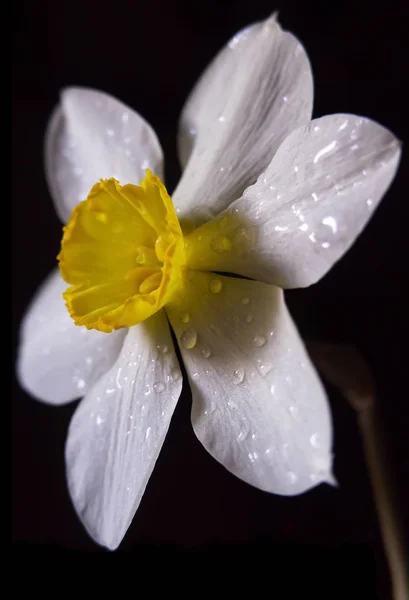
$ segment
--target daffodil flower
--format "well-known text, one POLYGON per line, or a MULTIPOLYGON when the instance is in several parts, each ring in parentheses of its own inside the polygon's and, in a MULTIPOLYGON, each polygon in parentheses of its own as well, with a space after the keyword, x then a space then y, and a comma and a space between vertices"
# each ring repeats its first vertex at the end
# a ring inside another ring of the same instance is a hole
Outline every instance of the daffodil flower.
POLYGON ((66 88, 51 119, 46 138, 46 176, 59 214, 66 225, 59 258, 61 273, 54 271, 43 285, 24 320, 18 366, 21 383, 35 397, 53 404, 62 404, 84 396, 71 421, 66 447, 67 482, 76 511, 90 535, 100 544, 112 549, 118 547, 139 505, 164 440, 182 387, 182 378, 171 336, 169 322, 179 345, 192 391, 192 424, 197 437, 212 456, 240 479, 262 490, 283 495, 297 495, 322 482, 332 482, 331 419, 325 393, 284 302, 283 289, 308 286, 320 279, 351 245, 366 224, 393 179, 399 161, 400 145, 392 133, 373 121, 350 114, 331 115, 311 120, 313 89, 311 70, 305 51, 293 35, 282 30, 274 17, 239 32, 214 59, 195 87, 181 114, 179 145, 183 174, 171 200, 162 182, 162 151, 153 130, 138 114, 110 96, 90 89, 66 88))

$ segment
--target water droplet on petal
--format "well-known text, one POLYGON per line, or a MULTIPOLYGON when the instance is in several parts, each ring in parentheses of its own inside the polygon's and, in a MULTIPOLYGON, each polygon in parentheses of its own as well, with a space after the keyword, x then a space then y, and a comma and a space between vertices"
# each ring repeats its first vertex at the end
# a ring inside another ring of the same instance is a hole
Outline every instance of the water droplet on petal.
POLYGON ((238 408, 238 405, 233 401, 229 399, 227 402, 227 406, 228 404, 229 408, 234 409, 234 410, 238 408))
POLYGON ((253 315, 249 314, 247 316, 246 314, 245 320, 247 323, 251 323, 253 320, 253 315))
POLYGON ((321 442, 320 437, 318 433, 314 433, 310 438, 310 442, 313 447, 317 449, 321 448, 321 442))
POLYGON ((80 377, 77 381, 77 388, 80 390, 84 388, 85 386, 85 380, 81 378, 80 377))
POLYGON ((263 347, 266 343, 266 339, 265 337, 260 335, 261 336, 255 336, 253 339, 253 344, 258 347, 263 347))
POLYGON ((291 484, 295 484, 297 482, 298 478, 298 476, 292 471, 288 471, 287 476, 291 484))
POLYGON ((247 297, 243 297, 242 300, 242 304, 244 305, 248 305, 250 303, 250 299, 247 297))
POLYGON ((151 431, 151 427, 148 427, 145 434, 145 439, 148 439, 150 435, 151 431))
POLYGON ((181 322, 185 323, 185 324, 189 322, 190 318, 190 314, 187 312, 183 312, 180 314, 180 318, 181 322))
POLYGON ((260 361, 258 363, 258 370, 260 374, 264 377, 265 376, 270 372, 272 368, 272 364, 267 362, 264 363, 260 361))
POLYGON ((164 383, 159 381, 160 382, 156 382, 153 384, 153 388, 156 394, 160 394, 161 393, 165 390, 165 386, 164 383))
POLYGON ((217 278, 215 278, 211 280, 209 284, 209 289, 212 293, 217 294, 221 292, 223 287, 223 285, 221 279, 217 278))
POLYGON ((289 410, 290 414, 294 417, 298 416, 298 412, 299 412, 297 407, 292 405, 290 407, 289 405, 289 410))
POLYGON ((209 347, 207 346, 203 346, 201 350, 201 354, 202 354, 204 358, 209 358, 211 355, 211 351, 209 347))
POLYGON ((242 368, 238 368, 234 370, 233 375, 233 381, 235 384, 239 384, 243 382, 245 377, 245 373, 243 369, 242 368))
POLYGON ((181 343, 184 348, 189 350, 194 348, 196 346, 197 340, 197 334, 195 331, 191 329, 186 329, 182 334, 180 338, 181 343))
POLYGON ((210 244, 211 249, 220 254, 224 252, 230 251, 232 247, 232 242, 230 238, 224 235, 217 235, 217 236, 213 238, 210 244))
POLYGON ((180 371, 177 369, 176 369, 172 371, 171 374, 172 381, 175 382, 179 380, 181 376, 180 371))

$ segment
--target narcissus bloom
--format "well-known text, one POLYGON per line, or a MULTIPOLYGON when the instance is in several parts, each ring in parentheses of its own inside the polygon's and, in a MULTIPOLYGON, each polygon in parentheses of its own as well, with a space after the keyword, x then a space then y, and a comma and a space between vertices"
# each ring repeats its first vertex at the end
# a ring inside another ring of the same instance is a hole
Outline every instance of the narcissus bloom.
POLYGON ((137 509, 165 437, 182 387, 182 378, 170 332, 171 325, 183 357, 192 393, 192 424, 197 437, 213 457, 239 478, 262 490, 283 495, 299 494, 322 482, 331 482, 331 420, 325 393, 284 302, 283 288, 306 287, 320 279, 351 245, 366 224, 393 179, 399 161, 400 145, 391 132, 373 121, 350 114, 331 115, 311 121, 313 88, 310 66, 304 49, 293 35, 282 30, 274 17, 239 32, 209 65, 185 105, 180 122, 179 151, 184 172, 171 200, 162 182, 162 151, 153 130, 138 114, 110 96, 90 89, 66 88, 50 122, 46 140, 46 174, 58 213, 66 225, 59 258, 61 274, 55 270, 43 285, 24 320, 18 366, 21 383, 36 398, 59 405, 83 396, 70 425, 66 448, 67 479, 73 503, 87 531, 99 543, 113 549, 119 545, 137 509))

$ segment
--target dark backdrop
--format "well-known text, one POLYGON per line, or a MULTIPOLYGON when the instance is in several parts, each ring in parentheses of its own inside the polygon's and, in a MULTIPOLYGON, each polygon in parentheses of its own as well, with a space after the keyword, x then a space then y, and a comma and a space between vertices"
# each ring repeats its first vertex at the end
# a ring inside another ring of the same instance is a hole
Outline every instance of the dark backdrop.
MULTIPOLYGON (((61 87, 78 84, 107 91, 141 113, 155 129, 166 153, 166 183, 171 192, 180 176, 175 144, 178 114, 191 87, 212 56, 237 30, 278 10, 281 25, 299 36, 310 56, 315 80, 314 117, 335 112, 350 112, 367 116, 390 128, 403 142, 408 136, 408 98, 406 94, 408 57, 408 11, 406 2, 340 3, 243 1, 215 2, 116 0, 110 3, 85 0, 20 2, 15 2, 13 24, 13 363, 21 317, 36 287, 54 266, 62 232, 44 178, 42 154, 44 129, 61 87)), ((280 555, 285 566, 311 564, 320 572, 322 563, 339 579, 364 582, 368 589, 388 598, 388 574, 354 414, 334 388, 328 386, 335 427, 335 472, 340 484, 339 490, 323 485, 299 497, 285 498, 266 494, 242 483, 214 461, 195 438, 189 422, 190 392, 186 383, 166 441, 135 519, 118 552, 180 553, 192 549, 251 557, 280 555)), ((408 431, 407 322, 408 245, 407 241, 408 157, 406 147, 396 180, 359 241, 321 282, 309 289, 287 292, 288 304, 304 338, 351 343, 360 348, 376 375, 384 429, 403 508, 407 502, 407 439, 408 431)), ((63 450, 67 427, 76 403, 58 409, 36 402, 22 391, 13 375, 13 536, 16 552, 35 556, 39 552, 105 552, 89 539, 72 509, 65 484, 63 450)))

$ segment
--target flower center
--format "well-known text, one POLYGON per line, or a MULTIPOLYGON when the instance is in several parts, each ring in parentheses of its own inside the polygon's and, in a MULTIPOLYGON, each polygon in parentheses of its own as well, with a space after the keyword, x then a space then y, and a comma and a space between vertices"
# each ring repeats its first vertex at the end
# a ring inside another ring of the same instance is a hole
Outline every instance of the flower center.
POLYGON ((183 283, 183 274, 186 264, 183 235, 170 197, 160 179, 148 170, 140 186, 130 185, 121 186, 115 179, 102 180, 93 187, 86 200, 78 204, 65 228, 58 260, 62 278, 71 285, 64 293, 67 308, 76 324, 106 332, 134 325, 144 320, 160 309, 183 283))

